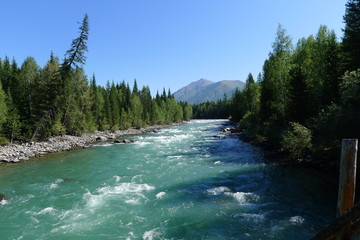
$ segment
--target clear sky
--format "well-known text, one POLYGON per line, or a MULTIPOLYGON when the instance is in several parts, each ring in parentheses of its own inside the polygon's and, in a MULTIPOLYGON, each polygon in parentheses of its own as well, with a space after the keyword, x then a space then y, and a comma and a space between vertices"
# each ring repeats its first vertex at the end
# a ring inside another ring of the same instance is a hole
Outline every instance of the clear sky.
POLYGON ((343 20, 346 1, 336 0, 303 0, 299 1, 277 0, 108 0, 0 0, 1 23, 0 32, 0 58, 7 56, 16 60, 19 65, 29 56, 33 56, 42 68, 49 59, 51 51, 62 59, 65 53, 70 47, 71 41, 78 36, 78 27, 85 14, 88 14, 90 28, 88 46, 87 61, 84 67, 88 76, 95 74, 99 85, 105 85, 107 80, 119 82, 124 80, 132 85, 135 78, 139 86, 148 85, 153 95, 164 87, 174 92, 194 81, 204 78, 214 81, 229 80, 245 80, 250 71, 255 77, 262 71, 262 66, 270 51, 275 38, 277 26, 281 24, 292 38, 294 45, 299 38, 315 35, 322 24, 334 30, 340 40, 342 36, 343 20))

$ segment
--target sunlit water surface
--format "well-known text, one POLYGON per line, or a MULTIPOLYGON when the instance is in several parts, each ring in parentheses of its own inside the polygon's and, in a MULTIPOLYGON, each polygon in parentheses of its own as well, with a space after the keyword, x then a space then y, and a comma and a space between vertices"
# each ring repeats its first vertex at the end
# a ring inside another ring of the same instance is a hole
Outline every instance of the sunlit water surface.
POLYGON ((336 178, 315 170, 266 164, 261 150, 233 137, 222 139, 213 138, 225 121, 215 120, 195 120, 183 125, 166 128, 157 133, 131 137, 136 143, 123 145, 114 145, 110 143, 99 143, 90 148, 63 153, 51 154, 45 157, 18 164, 0 168, 0 193, 6 195, 6 199, 0 202, 0 239, 137 239, 287 239, 308 239, 334 218, 336 203, 336 178))

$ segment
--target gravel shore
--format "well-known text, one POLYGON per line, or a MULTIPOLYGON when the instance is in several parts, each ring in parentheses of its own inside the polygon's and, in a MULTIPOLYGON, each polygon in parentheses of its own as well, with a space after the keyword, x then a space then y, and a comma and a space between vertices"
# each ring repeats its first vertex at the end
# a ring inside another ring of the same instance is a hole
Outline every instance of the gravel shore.
POLYGON ((39 142, 35 142, 19 144, 9 144, 0 147, 0 165, 6 163, 16 163, 22 161, 29 160, 30 158, 42 156, 48 153, 56 152, 61 151, 68 151, 72 149, 85 148, 96 142, 101 141, 115 140, 120 137, 131 135, 135 135, 147 133, 151 132, 155 132, 165 126, 149 126, 149 127, 138 129, 131 129, 113 132, 105 133, 107 132, 97 132, 90 134, 85 134, 81 136, 73 136, 67 135, 61 136, 51 137, 45 141, 39 142))

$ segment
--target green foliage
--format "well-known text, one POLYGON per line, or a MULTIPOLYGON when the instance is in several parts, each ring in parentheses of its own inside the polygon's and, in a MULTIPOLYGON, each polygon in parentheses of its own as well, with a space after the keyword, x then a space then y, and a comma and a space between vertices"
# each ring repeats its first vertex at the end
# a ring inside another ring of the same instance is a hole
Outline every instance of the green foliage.
POLYGON ((246 111, 246 101, 244 91, 240 91, 239 89, 236 89, 230 102, 230 108, 231 120, 235 121, 239 121, 245 115, 246 111))
POLYGON ((342 138, 359 138, 360 134, 360 128, 359 124, 360 120, 360 71, 347 72, 344 76, 340 88, 340 101, 337 103, 333 103, 322 110, 319 115, 314 118, 311 126, 316 134, 316 141, 319 145, 332 147, 339 145, 342 138))
MULTIPOLYGON (((279 25, 276 36, 276 40, 273 44, 273 51, 270 55, 269 59, 265 61, 264 65, 262 78, 260 83, 261 87, 261 101, 260 114, 263 121, 267 121, 269 125, 275 127, 282 126, 284 127, 288 118, 288 114, 289 94, 291 61, 292 45, 290 37, 286 35, 286 31, 279 25)), ((267 131, 265 134, 269 134, 267 131)))
POLYGON ((0 135, 0 145, 5 145, 9 143, 9 140, 5 137, 1 137, 0 135))
POLYGON ((21 129, 21 125, 20 116, 18 111, 13 101, 12 96, 9 91, 7 95, 7 97, 6 101, 8 109, 7 120, 4 125, 3 130, 6 136, 10 141, 12 143, 14 138, 16 138, 20 136, 21 129))
POLYGON ((198 119, 226 119, 230 118, 230 114, 231 101, 229 100, 219 100, 216 102, 208 102, 197 104, 192 105, 193 113, 193 118, 198 119))
POLYGON ((286 131, 284 132, 282 136, 282 140, 281 144, 285 150, 289 151, 290 155, 291 158, 296 159, 303 157, 306 152, 312 147, 311 142, 312 138, 311 131, 307 128, 300 124, 295 122, 290 122, 290 128, 286 131))
POLYGON ((134 94, 131 99, 130 105, 131 107, 130 117, 132 124, 132 126, 136 128, 140 128, 144 126, 144 122, 142 118, 141 118, 143 110, 141 102, 139 96, 134 94))
POLYGON ((6 121, 7 115, 7 108, 5 100, 5 94, 2 88, 2 85, 0 81, 0 131, 1 129, 1 124, 2 124, 6 121))
POLYGON ((340 87, 341 91, 340 103, 342 108, 342 116, 343 125, 342 133, 346 134, 345 138, 359 138, 360 134, 360 74, 360 69, 356 71, 348 72, 344 75, 342 83, 340 87))
MULTIPOLYGON (((264 61, 263 71, 255 82, 253 76, 249 74, 245 88, 241 91, 237 90, 229 102, 231 119, 239 122, 240 126, 244 129, 246 134, 256 141, 267 141, 269 146, 286 149, 292 158, 299 158, 310 149, 312 141, 317 149, 323 149, 328 147, 337 146, 341 138, 360 136, 360 109, 359 72, 350 72, 341 77, 344 71, 342 62, 343 56, 341 45, 338 41, 334 31, 328 30, 326 26, 320 26, 317 34, 299 40, 294 50, 292 47, 291 40, 283 28, 279 26, 273 48, 268 59, 264 61)), ((195 118, 199 115, 206 117, 205 113, 216 112, 209 103, 194 107, 195 118)))
POLYGON ((247 112, 242 118, 240 122, 239 123, 240 127, 247 130, 247 134, 249 134, 249 136, 255 137, 260 131, 261 124, 260 122, 259 115, 255 113, 249 112, 247 112))
POLYGON ((52 135, 56 136, 63 135, 66 133, 66 129, 64 125, 62 124, 61 119, 59 114, 54 121, 53 125, 52 123, 51 131, 52 135))
POLYGON ((78 66, 79 64, 81 65, 85 64, 86 58, 85 52, 89 51, 88 50, 87 43, 89 31, 88 15, 86 13, 81 24, 79 28, 79 37, 73 40, 71 46, 71 48, 66 52, 64 62, 62 65, 63 70, 68 71, 71 67, 73 65, 78 66))
POLYGON ((342 121, 343 117, 343 111, 339 104, 334 103, 325 107, 317 116, 312 119, 310 126, 313 131, 314 135, 314 142, 318 146, 323 148, 328 147, 339 146, 343 129, 343 125, 342 121))
POLYGON ((185 121, 189 121, 192 118, 193 114, 192 106, 186 102, 181 102, 183 103, 179 103, 182 105, 183 111, 183 118, 185 121))
POLYGON ((348 0, 346 4, 346 11, 344 17, 345 26, 344 31, 343 44, 343 48, 345 57, 345 61, 347 69, 351 71, 356 70, 360 68, 360 0, 348 0))

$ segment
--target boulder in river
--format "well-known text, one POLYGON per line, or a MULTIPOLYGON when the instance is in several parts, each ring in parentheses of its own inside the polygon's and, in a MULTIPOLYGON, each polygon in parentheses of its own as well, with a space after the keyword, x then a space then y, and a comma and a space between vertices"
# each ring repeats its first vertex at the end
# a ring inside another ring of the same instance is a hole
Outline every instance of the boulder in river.
POLYGON ((0 194, 0 202, 3 200, 5 200, 5 194, 0 194))
POLYGON ((217 138, 225 138, 227 136, 223 135, 215 135, 212 137, 217 138))
POLYGON ((121 141, 126 144, 130 143, 134 143, 134 141, 130 139, 125 139, 121 141))
POLYGON ((98 136, 96 139, 96 141, 107 141, 108 139, 106 137, 102 136, 98 136))
POLYGON ((225 127, 221 130, 224 132, 227 132, 231 131, 231 128, 227 127, 225 127))
POLYGON ((127 144, 135 142, 134 141, 130 139, 126 139, 120 140, 116 139, 118 140, 114 140, 114 144, 127 144))

